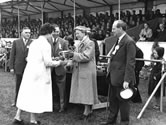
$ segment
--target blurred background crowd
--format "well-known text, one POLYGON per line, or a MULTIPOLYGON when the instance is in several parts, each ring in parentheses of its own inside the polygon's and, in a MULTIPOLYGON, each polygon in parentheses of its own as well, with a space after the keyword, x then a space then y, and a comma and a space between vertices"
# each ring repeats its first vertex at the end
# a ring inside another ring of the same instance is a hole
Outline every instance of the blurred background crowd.
MULTIPOLYGON (((107 12, 103 13, 96 13, 96 15, 91 14, 87 15, 79 15, 75 17, 75 24, 76 26, 81 25, 88 27, 90 27, 92 32, 96 33, 95 34, 94 38, 98 40, 103 40, 108 37, 111 36, 111 29, 113 21, 118 19, 118 13, 112 14, 110 14, 107 12)), ((129 11, 128 10, 125 12, 121 11, 121 19, 125 21, 128 25, 128 28, 131 28, 139 25, 155 18, 161 17, 165 17, 166 16, 165 12, 164 14, 160 12, 160 9, 155 10, 157 11, 149 11, 145 14, 142 13, 142 10, 139 10, 139 12, 137 15, 135 10, 129 11)), ((49 18, 45 21, 51 23, 55 23, 59 25, 61 29, 61 37, 65 37, 73 34, 74 23, 74 19, 70 13, 67 14, 69 15, 62 17, 64 18, 49 18)), ((19 37, 18 30, 18 21, 16 20, 10 21, 12 20, 6 20, 6 22, 2 22, 2 29, 1 33, 3 38, 17 38, 19 37)), ((30 27, 31 31, 31 37, 33 38, 37 38, 39 33, 39 30, 42 24, 42 21, 39 19, 32 19, 30 20, 26 19, 20 21, 20 29, 21 29, 25 26, 26 26, 30 27)))

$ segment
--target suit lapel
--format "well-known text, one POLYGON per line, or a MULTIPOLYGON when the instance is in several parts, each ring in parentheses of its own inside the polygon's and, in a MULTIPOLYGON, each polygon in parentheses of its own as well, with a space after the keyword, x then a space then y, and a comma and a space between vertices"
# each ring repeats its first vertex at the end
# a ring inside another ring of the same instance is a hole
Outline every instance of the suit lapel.
POLYGON ((32 40, 29 39, 26 44, 26 49, 29 49, 30 43, 31 45, 32 40))
POLYGON ((114 51, 116 51, 113 55, 112 53, 112 58, 110 60, 113 58, 120 49, 124 44, 126 37, 126 35, 125 35, 114 48, 113 52, 114 51), (115 50, 116 46, 119 46, 117 50, 115 50))
POLYGON ((126 33, 123 38, 122 38, 118 44, 119 45, 119 49, 117 51, 123 46, 126 38, 126 36, 127 38, 126 33))
POLYGON ((82 52, 82 51, 86 45, 88 40, 88 37, 86 38, 79 44, 78 51, 81 52, 82 52))
POLYGON ((57 51, 59 48, 59 46, 60 42, 59 44, 60 40, 61 39, 57 38, 56 43, 55 51, 57 51))
POLYGON ((55 40, 51 37, 52 38, 47 39, 51 46, 51 55, 53 56, 54 51, 53 44, 53 40, 55 40))
POLYGON ((25 47, 22 37, 19 41, 20 46, 23 52, 25 51, 25 47))

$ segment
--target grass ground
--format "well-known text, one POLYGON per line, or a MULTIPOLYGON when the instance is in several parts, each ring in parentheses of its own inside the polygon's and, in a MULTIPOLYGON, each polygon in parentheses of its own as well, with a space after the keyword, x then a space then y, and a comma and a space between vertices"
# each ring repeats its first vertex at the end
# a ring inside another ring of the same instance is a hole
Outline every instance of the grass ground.
MULTIPOLYGON (((107 113, 105 109, 103 109, 95 110, 92 117, 87 121, 85 122, 78 119, 78 116, 83 112, 83 108, 81 106, 75 105, 69 105, 69 106, 68 110, 64 113, 52 112, 54 113, 46 113, 38 115, 38 119, 42 122, 42 125, 99 125, 100 121, 106 120, 107 113)), ((130 125, 166 125, 166 99, 164 96, 163 103, 164 108, 163 106, 164 111, 162 113, 158 110, 153 109, 152 107, 153 103, 151 102, 145 111, 141 119, 137 119, 137 116, 141 110, 147 99, 147 82, 148 80, 141 79, 139 89, 140 87, 141 95, 143 100, 143 104, 135 104, 131 103, 130 125)), ((8 72, 4 72, 3 69, 0 69, 0 125, 12 125, 13 117, 14 117, 16 112, 16 108, 11 107, 14 97, 14 89, 15 85, 14 76, 8 72)), ((24 111, 22 117, 28 124, 29 118, 29 114, 25 112, 24 111)), ((119 118, 118 121, 119 123, 119 118)))

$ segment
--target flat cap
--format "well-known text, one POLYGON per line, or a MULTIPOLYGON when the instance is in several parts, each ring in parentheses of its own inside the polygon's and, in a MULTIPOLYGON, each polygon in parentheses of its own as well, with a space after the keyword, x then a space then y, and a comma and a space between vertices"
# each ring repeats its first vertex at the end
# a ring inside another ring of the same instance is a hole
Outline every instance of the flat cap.
POLYGON ((84 26, 78 26, 73 29, 75 30, 80 30, 86 32, 87 30, 88 29, 84 26))

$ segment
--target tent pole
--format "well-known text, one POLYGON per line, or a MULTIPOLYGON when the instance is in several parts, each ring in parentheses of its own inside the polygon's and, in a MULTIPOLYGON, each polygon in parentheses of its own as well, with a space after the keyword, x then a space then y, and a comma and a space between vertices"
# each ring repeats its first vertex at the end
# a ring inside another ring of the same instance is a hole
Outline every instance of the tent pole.
MULTIPOLYGON (((77 0, 74 0, 74 6, 73 4, 74 8, 74 16, 73 14, 74 22, 74 29, 76 25, 76 12, 75 8, 76 10, 75 5, 75 1, 77 0)), ((75 39, 75 33, 74 35, 74 41, 75 39)))
MULTIPOLYGON (((2 9, 0 9, 0 32, 2 32, 2 9)), ((2 35, 2 34, 1 33, 1 35, 2 35)))
POLYGON ((21 37, 20 32, 20 16, 19 5, 18 6, 18 29, 19 39, 21 37))
POLYGON ((119 15, 118 19, 120 20, 120 0, 118 2, 118 15, 119 15))
POLYGON ((41 16, 42 26, 43 24, 43 5, 41 1, 41 16))

